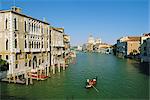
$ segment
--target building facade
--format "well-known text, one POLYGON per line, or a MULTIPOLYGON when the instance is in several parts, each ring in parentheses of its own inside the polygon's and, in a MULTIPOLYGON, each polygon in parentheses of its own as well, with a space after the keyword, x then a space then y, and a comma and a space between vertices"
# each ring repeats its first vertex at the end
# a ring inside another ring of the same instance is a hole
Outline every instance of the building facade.
POLYGON ((140 48, 140 37, 123 37, 117 40, 117 47, 116 54, 120 57, 126 57, 130 55, 135 55, 140 53, 139 46, 140 48))
POLYGON ((64 70, 65 65, 64 54, 65 53, 64 46, 64 29, 51 27, 51 62, 53 73, 54 75, 55 73, 55 67, 57 67, 59 73, 60 71, 61 66, 62 66, 64 70))
MULTIPOLYGON (((69 53, 68 49, 71 47, 69 45, 66 50, 65 48, 64 50, 64 29, 51 27, 49 23, 26 15, 22 13, 20 8, 14 7, 13 6, 11 10, 1 10, 0 13, 0 59, 2 59, 6 60, 9 64, 9 69, 7 75, 8 78, 14 77, 14 81, 18 76, 22 75, 26 78, 28 79, 29 73, 36 72, 37 72, 37 78, 39 70, 42 76, 43 73, 45 76, 49 76, 50 71, 53 71, 53 75, 55 72, 55 68, 57 68, 59 73, 60 71, 60 66, 63 66, 63 69, 65 69, 65 60, 64 58, 65 52, 69 53)), ((68 44, 71 43, 69 39, 68 44)))
POLYGON ((150 63, 150 33, 146 33, 148 34, 143 34, 143 36, 141 36, 141 45, 140 49, 141 53, 141 62, 146 62, 150 63))

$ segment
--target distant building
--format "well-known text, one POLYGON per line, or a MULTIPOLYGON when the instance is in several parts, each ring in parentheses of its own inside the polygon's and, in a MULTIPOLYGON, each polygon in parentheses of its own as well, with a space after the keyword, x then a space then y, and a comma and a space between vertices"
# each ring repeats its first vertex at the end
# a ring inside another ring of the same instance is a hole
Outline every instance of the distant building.
POLYGON ((94 39, 94 38, 91 34, 88 39, 88 41, 85 45, 84 43, 84 48, 86 45, 86 49, 83 49, 89 52, 95 52, 106 53, 110 53, 111 49, 110 50, 110 45, 106 44, 107 43, 102 43, 101 39, 99 38, 94 39))
POLYGON ((100 41, 102 40, 98 38, 95 40, 95 44, 103 43, 100 41))
POLYGON ((89 44, 94 44, 95 42, 94 37, 91 35, 90 35, 87 42, 89 44))
POLYGON ((82 51, 82 46, 78 45, 77 48, 78 51, 82 51))
POLYGON ((132 37, 129 36, 127 37, 123 37, 117 40, 117 48, 116 52, 118 56, 122 57, 126 57, 131 55, 135 55, 140 53, 139 49, 140 45, 140 37, 136 36, 138 37, 134 36, 130 36, 132 37))
POLYGON ((86 43, 82 45, 82 51, 86 51, 87 50, 86 47, 87 44, 86 43))
POLYGON ((111 45, 104 43, 100 43, 95 45, 95 50, 94 48, 95 52, 105 53, 109 53, 107 54, 111 53, 111 45))
POLYGON ((92 52, 93 51, 93 47, 95 43, 94 37, 91 35, 90 35, 87 42, 86 47, 86 49, 88 52, 92 52))

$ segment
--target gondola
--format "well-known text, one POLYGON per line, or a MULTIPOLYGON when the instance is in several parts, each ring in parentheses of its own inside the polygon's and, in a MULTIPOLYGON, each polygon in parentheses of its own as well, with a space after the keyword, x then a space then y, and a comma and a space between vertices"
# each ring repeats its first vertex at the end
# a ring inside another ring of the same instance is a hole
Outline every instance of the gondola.
POLYGON ((92 79, 87 79, 86 82, 86 87, 84 88, 88 88, 86 89, 91 88, 96 85, 97 81, 97 77, 96 77, 92 79))

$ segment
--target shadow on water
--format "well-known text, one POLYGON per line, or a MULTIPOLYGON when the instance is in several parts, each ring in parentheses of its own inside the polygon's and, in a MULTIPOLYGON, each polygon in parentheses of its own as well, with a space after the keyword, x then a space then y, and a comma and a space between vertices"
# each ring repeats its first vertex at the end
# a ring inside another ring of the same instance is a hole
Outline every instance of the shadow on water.
POLYGON ((2 83, 1 81, 0 85, 2 85, 2 87, 0 86, 0 100, 27 100, 27 98, 23 96, 20 97, 20 96, 15 96, 10 94, 10 95, 8 90, 8 84, 4 82, 2 83), (3 84, 3 85, 2 84, 3 84))
POLYGON ((138 68, 140 73, 144 74, 148 76, 150 75, 150 71, 149 66, 150 68, 150 63, 145 63, 135 62, 132 64, 136 67, 134 68, 138 68))
POLYGON ((0 95, 0 100, 28 100, 24 97, 20 97, 7 95, 0 95))

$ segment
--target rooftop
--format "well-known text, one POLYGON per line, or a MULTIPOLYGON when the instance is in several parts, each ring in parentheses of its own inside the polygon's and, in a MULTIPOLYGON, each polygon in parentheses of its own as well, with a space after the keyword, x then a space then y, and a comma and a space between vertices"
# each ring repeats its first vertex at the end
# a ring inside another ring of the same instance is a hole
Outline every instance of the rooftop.
POLYGON ((11 10, 0 10, 0 13, 6 13, 10 12, 24 17, 30 18, 34 20, 36 20, 45 24, 49 25, 49 23, 38 19, 32 17, 21 13, 21 9, 17 7, 16 8, 14 11, 15 6, 14 8, 13 6, 11 10))

